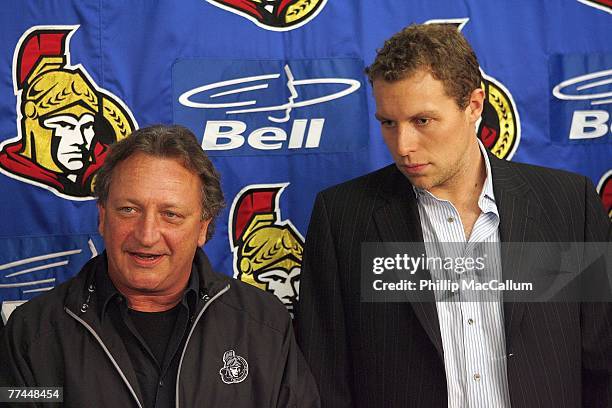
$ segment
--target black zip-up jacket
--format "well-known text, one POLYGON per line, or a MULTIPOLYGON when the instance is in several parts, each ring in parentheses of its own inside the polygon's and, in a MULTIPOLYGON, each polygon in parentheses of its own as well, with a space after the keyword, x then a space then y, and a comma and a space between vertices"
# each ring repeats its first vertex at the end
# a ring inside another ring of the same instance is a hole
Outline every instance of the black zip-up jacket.
MULTIPOLYGON (((256 288, 212 271, 204 251, 198 249, 193 263, 199 275, 200 287, 194 322, 182 350, 175 390, 177 407, 319 407, 318 391, 312 376, 295 341, 290 317, 282 304, 271 295, 256 288)), ((14 311, 0 335, 0 386, 63 386, 63 403, 43 406, 84 407, 143 408, 137 378, 121 339, 117 333, 102 335, 94 281, 95 272, 106 265, 105 254, 88 261, 78 275, 49 292, 33 299, 14 311)))

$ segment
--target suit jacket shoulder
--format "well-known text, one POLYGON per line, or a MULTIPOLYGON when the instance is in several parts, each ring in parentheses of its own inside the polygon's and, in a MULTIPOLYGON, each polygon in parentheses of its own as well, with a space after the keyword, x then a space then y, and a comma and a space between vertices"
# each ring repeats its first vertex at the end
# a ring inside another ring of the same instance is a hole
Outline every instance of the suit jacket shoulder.
POLYGON ((494 191, 503 224, 507 224, 508 218, 518 211, 509 208, 513 204, 526 212, 518 215, 530 216, 540 229, 552 231, 559 241, 606 241, 610 236, 610 223, 592 182, 584 176, 565 171, 538 166, 501 160, 490 155, 494 191))
MULTIPOLYGON (((374 199, 382 187, 390 182, 399 172, 394 164, 392 164, 382 168, 336 185, 330 187, 320 192, 319 195, 323 196, 327 202, 345 202, 354 200, 357 197, 364 199, 368 197, 374 199)), ((409 185, 406 179, 407 185, 409 185)))

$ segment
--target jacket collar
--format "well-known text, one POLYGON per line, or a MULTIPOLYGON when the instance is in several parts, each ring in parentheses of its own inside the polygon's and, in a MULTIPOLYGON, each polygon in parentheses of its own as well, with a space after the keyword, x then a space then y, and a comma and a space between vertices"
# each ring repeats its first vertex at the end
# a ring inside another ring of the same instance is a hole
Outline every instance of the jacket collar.
MULTIPOLYGON (((68 290, 65 302, 65 306, 78 316, 82 318, 94 327, 98 325, 100 316, 106 305, 110 299, 120 295, 108 277, 106 251, 90 260, 73 280, 68 290)), ((192 273, 187 290, 193 290, 198 294, 199 303, 207 294, 210 298, 229 283, 224 276, 214 272, 208 258, 202 249, 198 248, 193 259, 192 273)), ((197 309, 203 305, 198 304, 197 309)))
MULTIPOLYGON (((65 307, 94 330, 102 340, 106 348, 121 368, 127 380, 135 389, 136 394, 141 398, 138 380, 127 351, 119 335, 113 327, 109 319, 102 321, 100 317, 100 305, 104 308, 108 300, 119 295, 107 275, 107 265, 106 252, 92 259, 84 266, 79 274, 71 280, 64 303, 65 307), (101 277, 102 287, 100 291, 96 288, 96 276, 101 277)), ((196 291, 197 296, 191 296, 197 300, 195 313, 199 313, 208 300, 207 295, 212 297, 228 284, 228 279, 221 275, 214 273, 207 257, 199 247, 193 259, 192 274, 187 291, 190 293, 196 291)))
MULTIPOLYGON (((105 267, 97 268, 94 272, 94 282, 97 295, 96 297, 98 318, 103 322, 108 307, 110 302, 119 300, 120 302, 125 300, 124 296, 118 291, 107 273, 108 267, 107 255, 105 251, 102 255, 103 258, 102 263, 105 267)), ((189 308, 192 314, 196 309, 196 300, 199 295, 200 289, 199 283, 200 277, 194 264, 192 268, 187 286, 182 296, 182 300, 189 308)))

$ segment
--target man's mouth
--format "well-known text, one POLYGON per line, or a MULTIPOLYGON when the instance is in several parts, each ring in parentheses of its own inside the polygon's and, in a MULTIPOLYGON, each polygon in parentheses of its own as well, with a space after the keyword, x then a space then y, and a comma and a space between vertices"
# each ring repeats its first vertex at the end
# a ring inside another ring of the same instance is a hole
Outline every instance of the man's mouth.
POLYGON ((163 258, 163 254, 157 254, 138 252, 128 252, 131 258, 138 264, 144 266, 151 266, 155 265, 163 258))
POLYGON ((428 164, 426 163, 415 163, 411 164, 406 164, 402 166, 405 171, 412 174, 420 173, 422 171, 426 168, 428 164))

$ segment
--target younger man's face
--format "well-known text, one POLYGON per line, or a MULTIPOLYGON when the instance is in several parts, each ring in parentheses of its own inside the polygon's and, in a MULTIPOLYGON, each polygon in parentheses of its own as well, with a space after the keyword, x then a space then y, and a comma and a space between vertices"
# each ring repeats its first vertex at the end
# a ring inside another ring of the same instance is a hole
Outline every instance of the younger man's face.
POLYGON ((481 113, 485 94, 479 89, 473 90, 466 109, 461 109, 453 98, 447 95, 442 82, 436 79, 426 70, 420 70, 402 79, 392 82, 379 79, 373 80, 373 91, 376 103, 376 118, 380 121, 384 140, 398 168, 410 181, 416 187, 428 190, 434 194, 439 190, 450 189, 475 158, 473 152, 479 152, 473 148, 477 142, 475 134, 475 124, 481 113))

